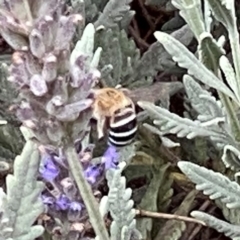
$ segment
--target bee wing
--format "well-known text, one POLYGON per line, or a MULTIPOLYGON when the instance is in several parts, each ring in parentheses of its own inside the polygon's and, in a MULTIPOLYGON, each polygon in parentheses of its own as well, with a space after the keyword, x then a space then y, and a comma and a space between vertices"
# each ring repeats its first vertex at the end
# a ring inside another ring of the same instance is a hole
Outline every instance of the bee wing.
POLYGON ((125 89, 123 89, 125 95, 132 99, 132 100, 136 106, 138 101, 148 101, 154 103, 158 101, 159 100, 163 100, 167 99, 178 91, 183 88, 183 84, 180 82, 157 82, 153 84, 153 85, 145 87, 141 87, 133 90, 125 89))

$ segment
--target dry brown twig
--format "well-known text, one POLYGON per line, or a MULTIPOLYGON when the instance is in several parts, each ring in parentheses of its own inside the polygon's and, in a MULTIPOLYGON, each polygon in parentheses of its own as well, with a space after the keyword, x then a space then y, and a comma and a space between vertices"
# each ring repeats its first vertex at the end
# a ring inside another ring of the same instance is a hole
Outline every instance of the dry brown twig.
POLYGON ((194 218, 183 216, 172 214, 163 213, 157 212, 153 212, 144 210, 136 209, 136 216, 141 217, 161 218, 172 220, 176 220, 188 222, 200 224, 204 226, 206 226, 206 224, 202 221, 194 218))

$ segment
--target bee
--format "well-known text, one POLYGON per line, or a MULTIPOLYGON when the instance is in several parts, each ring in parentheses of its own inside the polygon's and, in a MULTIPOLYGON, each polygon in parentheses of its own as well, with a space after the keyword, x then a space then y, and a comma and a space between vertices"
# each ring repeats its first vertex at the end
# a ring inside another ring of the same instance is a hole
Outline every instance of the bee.
POLYGON ((94 89, 93 94, 94 94, 93 111, 93 116, 97 121, 97 130, 99 139, 104 136, 104 130, 107 126, 108 130, 108 144, 119 147, 125 146, 131 143, 133 140, 137 131, 137 125, 136 112, 135 105, 131 98, 126 95, 126 89, 120 89, 120 87, 113 88, 108 87, 100 89, 94 89))

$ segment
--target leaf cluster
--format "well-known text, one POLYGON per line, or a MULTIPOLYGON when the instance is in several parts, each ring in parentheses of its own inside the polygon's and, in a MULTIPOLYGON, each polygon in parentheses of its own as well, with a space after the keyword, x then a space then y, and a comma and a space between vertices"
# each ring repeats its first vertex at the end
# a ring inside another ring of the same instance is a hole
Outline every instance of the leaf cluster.
MULTIPOLYGON (((237 113, 240 105, 240 57, 239 34, 237 28, 234 1, 220 1, 214 0, 204 1, 204 8, 201 4, 201 0, 173 0, 172 4, 180 10, 180 14, 188 24, 195 36, 198 42, 198 46, 196 55, 192 53, 181 43, 172 36, 162 32, 155 32, 155 36, 172 58, 181 67, 187 70, 187 74, 183 75, 183 81, 187 96, 191 104, 192 108, 196 111, 197 115, 196 119, 193 119, 181 117, 163 108, 148 102, 139 102, 139 105, 148 112, 153 121, 154 126, 145 123, 145 127, 158 134, 160 138, 164 140, 167 134, 174 134, 181 138, 193 139, 200 136, 209 139, 222 154, 222 159, 225 166, 230 168, 235 171, 239 171, 240 167, 240 126, 237 113), (225 37, 220 35, 219 39, 214 39, 212 32, 213 28, 218 21, 227 29, 233 60, 233 67, 228 59, 224 49, 225 37), (216 99, 208 90, 213 87, 217 92, 219 99, 216 99)), ((235 215, 239 214, 239 207, 240 195, 238 190, 239 186, 237 181, 231 181, 223 175, 191 163, 182 161, 179 164, 180 169, 196 184, 196 188, 202 191, 212 199, 221 201, 223 209, 235 210, 235 215)), ((205 213, 193 212, 192 215, 204 221, 210 226, 230 237, 235 239, 240 237, 238 228, 234 223, 238 221, 226 215, 225 216, 232 224, 221 221, 205 213)), ((162 141, 168 147, 173 147, 177 145, 169 139, 169 141, 162 141)))
POLYGON ((31 226, 37 219, 38 216, 44 211, 44 207, 40 197, 40 195, 44 187, 43 183, 37 180, 37 175, 40 159, 38 150, 36 144, 29 140, 28 139, 22 151, 21 155, 17 156, 14 163, 14 175, 8 175, 6 181, 7 195, 3 192, 2 187, 0 190, 1 194, 0 198, 1 202, 0 210, 1 214, 0 221, 0 240, 32 240, 42 235, 44 228, 38 225, 31 226), (32 211, 28 211, 30 207, 32 211))

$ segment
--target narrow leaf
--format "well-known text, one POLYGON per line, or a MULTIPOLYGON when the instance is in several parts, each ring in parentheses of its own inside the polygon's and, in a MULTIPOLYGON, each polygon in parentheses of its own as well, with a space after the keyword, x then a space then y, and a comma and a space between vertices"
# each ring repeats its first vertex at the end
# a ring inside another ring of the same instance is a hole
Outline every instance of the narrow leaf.
POLYGON ((210 33, 205 32, 200 35, 200 39, 198 47, 199 57, 201 61, 207 68, 213 72, 216 72, 218 68, 219 62, 219 58, 225 53, 223 49, 219 47, 217 42, 212 36, 210 33))
POLYGON ((195 77, 200 81, 207 85, 216 89, 224 93, 236 101, 235 95, 233 93, 226 85, 222 82, 209 70, 195 57, 193 53, 192 53, 183 45, 178 41, 172 37, 168 34, 158 31, 160 32, 155 32, 154 34, 158 41, 163 44, 165 49, 172 55, 174 61, 178 62, 179 66, 180 66, 187 69, 189 74, 195 77))
POLYGON ((83 34, 81 38, 77 43, 71 54, 70 61, 71 65, 75 65, 74 64, 77 58, 81 55, 87 56, 91 59, 93 57, 94 39, 95 30, 93 24, 88 24, 85 28, 83 34))
POLYGON ((223 24, 227 29, 229 28, 233 28, 235 19, 233 18, 234 2, 233 0, 212 0, 208 0, 208 3, 213 11, 215 18, 223 24))
POLYGON ((213 216, 210 215, 203 212, 198 211, 194 211, 190 214, 194 217, 205 222, 208 226, 213 228, 217 230, 219 232, 224 233, 224 234, 232 239, 238 237, 240 237, 240 229, 238 225, 234 225, 218 219, 213 216))
POLYGON ((42 226, 31 226, 36 220, 39 215, 44 211, 44 207, 42 202, 40 199, 40 195, 45 185, 41 182, 37 181, 37 176, 39 165, 39 155, 37 145, 31 141, 27 141, 25 145, 21 155, 16 157, 14 164, 14 175, 8 175, 6 180, 7 188, 7 197, 4 203, 4 210, 5 208, 4 217, 9 219, 6 227, 14 230, 10 232, 4 232, 5 239, 10 238, 16 240, 22 240, 27 239, 32 240, 38 237, 42 234, 44 230, 42 226), (31 206, 31 210, 29 212, 29 206, 31 206))
POLYGON ((218 103, 215 97, 211 96, 210 92, 207 91, 202 88, 193 78, 188 75, 184 75, 183 80, 186 91, 187 94, 193 108, 199 113, 198 118, 201 122, 206 121, 213 119, 217 117, 224 117, 223 111, 220 104, 221 104, 219 100, 218 103))
POLYGON ((234 4, 235 1, 231 0, 220 0, 222 1, 216 0, 208 0, 208 2, 216 19, 222 23, 225 27, 228 32, 231 48, 232 55, 237 78, 237 80, 236 84, 238 89, 237 92, 240 92, 240 51, 239 38, 239 34, 236 20, 236 16, 234 4))
POLYGON ((199 166, 190 162, 180 161, 178 165, 182 172, 196 184, 196 189, 203 191, 204 194, 209 196, 210 198, 215 200, 218 199, 223 203, 229 208, 240 208, 240 187, 237 182, 231 181, 225 176, 220 173, 217 173, 204 167, 199 166))
POLYGON ((222 141, 226 141, 226 137, 224 133, 220 132, 215 128, 207 126, 206 122, 203 124, 199 121, 193 121, 189 119, 185 118, 181 118, 181 117, 177 115, 172 113, 165 109, 154 105, 154 104, 146 102, 138 102, 138 105, 145 110, 147 110, 149 114, 154 120, 154 124, 160 127, 160 129, 163 133, 164 134, 169 134, 167 133, 175 134, 179 137, 185 137, 189 139, 192 139, 196 137, 196 136, 209 137, 213 138, 222 139, 222 141))
POLYGON ((220 66, 223 72, 228 83, 232 90, 235 94, 239 102, 240 102, 240 92, 238 91, 237 82, 236 76, 233 68, 228 59, 224 54, 220 59, 220 66))
POLYGON ((236 148, 230 145, 225 145, 223 151, 222 160, 227 168, 232 168, 230 169, 237 171, 235 170, 240 170, 240 151, 236 148))
POLYGON ((197 39, 199 39, 200 35, 205 31, 205 27, 203 19, 203 15, 201 9, 201 1, 199 0, 173 0, 172 3, 174 6, 180 10, 180 14, 185 20, 194 33, 197 39))

